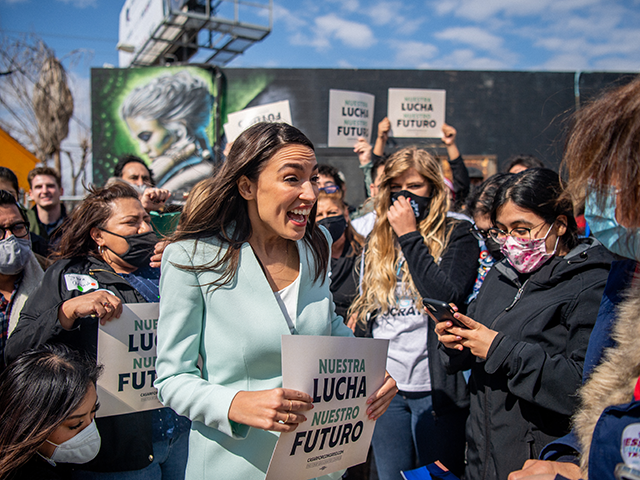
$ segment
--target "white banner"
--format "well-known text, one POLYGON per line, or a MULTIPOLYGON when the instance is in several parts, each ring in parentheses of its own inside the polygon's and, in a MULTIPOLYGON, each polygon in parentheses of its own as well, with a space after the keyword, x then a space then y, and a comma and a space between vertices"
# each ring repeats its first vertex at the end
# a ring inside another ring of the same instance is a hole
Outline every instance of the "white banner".
POLYGON ((306 480, 341 470, 365 461, 376 422, 368 420, 366 399, 384 383, 388 340, 341 337, 288 335, 282 337, 282 359, 283 387, 298 390, 309 394, 313 399, 314 408, 305 414, 307 421, 299 425, 294 432, 281 434, 271 459, 265 480, 306 480))
POLYGON ((97 392, 101 406, 96 416, 103 417, 155 409, 163 407, 157 398, 157 390, 153 385, 156 376, 155 365, 156 361, 157 321, 159 314, 159 303, 140 303, 138 304, 124 304, 121 317, 108 322, 98 328, 98 363, 105 365, 97 384, 97 392))
POLYGON ((375 96, 367 93, 330 89, 329 110, 328 147, 353 147, 360 137, 364 137, 370 144, 374 111, 375 96))
POLYGON ((292 123, 289 100, 282 101, 253 107, 236 112, 228 114, 228 122, 224 126, 225 134, 227 138, 227 142, 232 142, 245 130, 256 123, 263 122, 283 122, 292 125, 292 123))
POLYGON ((391 125, 391 136, 409 138, 440 138, 442 134, 442 127, 445 121, 446 97, 446 90, 412 89, 403 89, 389 88, 388 93, 388 115, 391 125))
MULTIPOLYGON (((137 53, 165 19, 164 0, 126 0, 121 10, 119 18, 119 32, 118 43, 134 47, 137 53)), ((121 50, 118 52, 119 58, 119 67, 124 68, 129 66, 135 54, 121 50)))

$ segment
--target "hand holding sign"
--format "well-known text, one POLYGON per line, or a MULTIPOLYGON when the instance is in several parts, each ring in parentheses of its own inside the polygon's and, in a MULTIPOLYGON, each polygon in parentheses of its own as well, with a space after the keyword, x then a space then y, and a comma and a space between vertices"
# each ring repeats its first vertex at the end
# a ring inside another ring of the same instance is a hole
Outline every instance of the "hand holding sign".
POLYGON ((282 388, 252 392, 248 391, 240 391, 234 398, 229 409, 229 420, 260 429, 281 432, 293 432, 300 423, 304 422, 308 419, 300 412, 306 412, 313 408, 311 395, 295 390, 282 388))
POLYGON ((106 290, 98 290, 71 299, 66 301, 59 307, 58 314, 58 319, 63 328, 67 330, 72 329, 76 319, 94 315, 100 318, 100 322, 103 326, 106 322, 120 317, 122 310, 122 303, 118 297, 106 290))
POLYGON ((368 407, 366 412, 370 420, 376 420, 386 411, 395 395, 398 391, 395 380, 386 372, 383 385, 371 395, 367 401, 368 407))

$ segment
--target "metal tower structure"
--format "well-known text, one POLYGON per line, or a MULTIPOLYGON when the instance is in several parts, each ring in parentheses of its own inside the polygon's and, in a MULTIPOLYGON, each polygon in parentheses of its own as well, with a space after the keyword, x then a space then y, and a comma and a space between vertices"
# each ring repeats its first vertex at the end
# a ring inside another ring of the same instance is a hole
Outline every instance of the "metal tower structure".
POLYGON ((173 63, 185 63, 193 59, 199 63, 207 63, 223 66, 247 50, 250 46, 266 37, 272 29, 273 0, 126 0, 120 16, 120 41, 118 45, 121 67, 158 66, 173 63))

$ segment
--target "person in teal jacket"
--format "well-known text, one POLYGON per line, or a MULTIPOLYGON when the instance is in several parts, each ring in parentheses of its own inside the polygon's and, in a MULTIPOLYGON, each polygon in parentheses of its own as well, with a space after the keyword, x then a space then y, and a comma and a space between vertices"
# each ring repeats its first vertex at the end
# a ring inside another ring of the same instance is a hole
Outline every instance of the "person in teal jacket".
MULTIPOLYGON (((335 311, 329 287, 330 236, 315 224, 318 168, 312 144, 299 130, 286 124, 261 123, 253 126, 238 137, 221 171, 203 186, 206 193, 186 205, 177 232, 164 252, 162 262, 160 316, 158 324, 157 377, 156 384, 161 402, 192 420, 186 479, 218 478, 250 480, 264 478, 279 432, 290 432, 307 419, 306 414, 312 407, 312 398, 304 392, 282 388, 281 357, 281 336, 288 334, 352 336, 335 311)), ((367 415, 374 421, 384 412, 396 392, 395 381, 388 376, 383 386, 370 397, 367 415)))

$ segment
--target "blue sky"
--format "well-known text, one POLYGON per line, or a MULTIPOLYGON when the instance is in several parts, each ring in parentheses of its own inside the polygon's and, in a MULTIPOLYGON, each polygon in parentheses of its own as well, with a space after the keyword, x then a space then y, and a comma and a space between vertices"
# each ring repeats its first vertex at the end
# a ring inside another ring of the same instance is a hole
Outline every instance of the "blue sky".
MULTIPOLYGON (((640 71, 640 0, 405 0, 325 0, 321 1, 295 0, 274 0, 274 27, 270 36, 228 66, 247 67, 400 68, 517 70, 587 70, 640 71)), ((91 58, 72 69, 79 75, 86 76, 90 66, 101 66, 105 63, 117 65, 116 45, 118 33, 118 15, 124 1, 112 0, 0 0, 0 27, 5 34, 16 35, 20 32, 36 32, 62 57, 73 49, 85 49, 91 58)))
MULTIPOLYGON (((274 20, 272 34, 232 62, 228 67, 264 67, 421 69, 591 71, 613 71, 640 72, 640 0, 314 0, 274 0, 274 20)), ((86 54, 74 66, 65 61, 71 72, 72 89, 76 95, 76 115, 89 122, 89 84, 90 68, 111 64, 117 66, 118 19, 124 0, 0 0, 0 28, 4 35, 15 36, 25 33, 37 33, 64 59, 72 50, 82 49, 86 54)))

